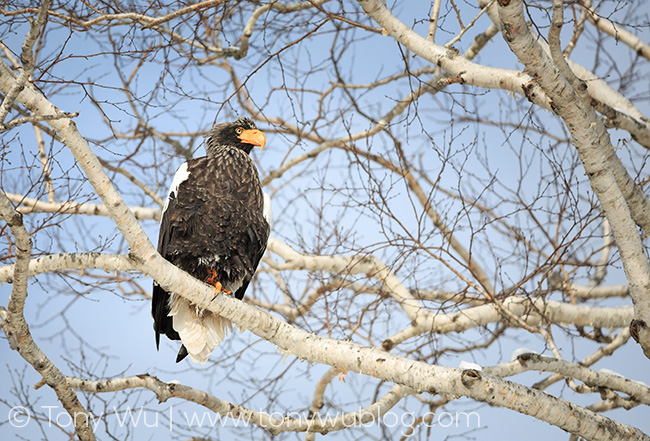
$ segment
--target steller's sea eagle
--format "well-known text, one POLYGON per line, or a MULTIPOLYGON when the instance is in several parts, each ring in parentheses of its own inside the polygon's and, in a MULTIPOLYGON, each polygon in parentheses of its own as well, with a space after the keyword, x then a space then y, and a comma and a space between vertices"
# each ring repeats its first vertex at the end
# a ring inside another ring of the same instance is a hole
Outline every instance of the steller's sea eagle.
MULTIPOLYGON (((158 245, 158 251, 164 258, 193 276, 215 286, 217 292, 234 293, 235 297, 241 300, 265 251, 270 231, 270 199, 262 192, 258 172, 249 154, 255 146, 264 147, 266 138, 250 118, 239 118, 234 122, 217 124, 211 129, 206 144, 206 156, 189 160, 181 165, 175 174, 161 218, 158 245)), ((176 361, 180 363, 188 354, 193 361, 204 364, 214 349, 232 329, 232 322, 206 310, 201 310, 185 299, 168 292, 153 282, 152 311, 157 348, 159 348, 161 334, 182 342, 176 361)))

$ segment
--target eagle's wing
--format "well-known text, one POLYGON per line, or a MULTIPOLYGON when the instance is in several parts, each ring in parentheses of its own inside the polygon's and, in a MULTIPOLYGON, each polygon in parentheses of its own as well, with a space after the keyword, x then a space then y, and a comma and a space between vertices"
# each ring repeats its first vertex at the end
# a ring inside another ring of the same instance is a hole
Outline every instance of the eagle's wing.
POLYGON ((270 232, 271 212, 271 201, 269 195, 265 193, 263 195, 263 205, 262 214, 264 226, 257 231, 252 227, 248 227, 247 232, 252 246, 251 251, 252 275, 243 280, 242 285, 235 293, 236 298, 242 299, 255 273, 261 259, 265 252, 270 232))
MULTIPOLYGON (((185 181, 189 175, 187 162, 184 162, 178 169, 173 179, 161 217, 157 250, 165 259, 169 260, 168 246, 170 239, 174 233, 174 228, 169 218, 169 213, 174 211, 175 206, 177 202, 178 189, 181 183, 185 181)), ((154 328, 157 348, 159 348, 160 335, 165 334, 168 338, 179 341, 180 337, 173 327, 172 317, 169 316, 170 308, 169 302, 170 296, 165 290, 154 282, 152 296, 152 314, 154 321, 154 328)))

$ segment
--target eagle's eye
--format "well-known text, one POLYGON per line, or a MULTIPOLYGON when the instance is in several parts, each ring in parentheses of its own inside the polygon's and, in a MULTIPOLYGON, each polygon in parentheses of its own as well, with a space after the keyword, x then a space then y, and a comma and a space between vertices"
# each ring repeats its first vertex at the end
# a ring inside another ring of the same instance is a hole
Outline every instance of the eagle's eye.
POLYGON ((239 135, 243 133, 244 129, 241 127, 237 127, 235 130, 235 132, 239 135))

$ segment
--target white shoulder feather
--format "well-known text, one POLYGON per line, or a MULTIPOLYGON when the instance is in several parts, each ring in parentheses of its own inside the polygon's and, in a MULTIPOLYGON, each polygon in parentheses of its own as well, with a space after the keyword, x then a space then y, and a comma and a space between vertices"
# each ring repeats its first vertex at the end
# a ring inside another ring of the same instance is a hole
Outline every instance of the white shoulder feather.
POLYGON ((271 224, 272 209, 271 205, 271 201, 270 197, 267 193, 263 193, 263 216, 269 225, 271 224))
POLYGON ((185 162, 180 165, 175 174, 170 187, 165 204, 163 208, 163 214, 168 207, 171 196, 177 197, 178 191, 180 184, 188 179, 189 175, 188 166, 187 162, 185 162))

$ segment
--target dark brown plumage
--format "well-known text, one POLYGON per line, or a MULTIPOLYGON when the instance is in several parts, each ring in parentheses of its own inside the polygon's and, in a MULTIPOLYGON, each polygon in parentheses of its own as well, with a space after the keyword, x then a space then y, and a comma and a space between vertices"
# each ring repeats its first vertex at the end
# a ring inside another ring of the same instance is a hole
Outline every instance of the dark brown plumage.
MULTIPOLYGON (((181 165, 174 178, 160 224, 158 250, 167 260, 197 278, 213 284, 220 283, 225 291, 231 291, 238 299, 242 299, 266 248, 270 226, 264 214, 264 198, 257 170, 249 154, 255 146, 264 147, 265 138, 249 118, 241 118, 234 122, 214 125, 206 142, 206 156, 190 160, 181 165)), ((222 341, 230 323, 208 311, 197 311, 193 305, 178 296, 173 296, 154 283, 152 307, 157 348, 161 333, 173 340, 183 340, 176 362, 189 354, 193 360, 203 363, 217 344, 222 341)))

